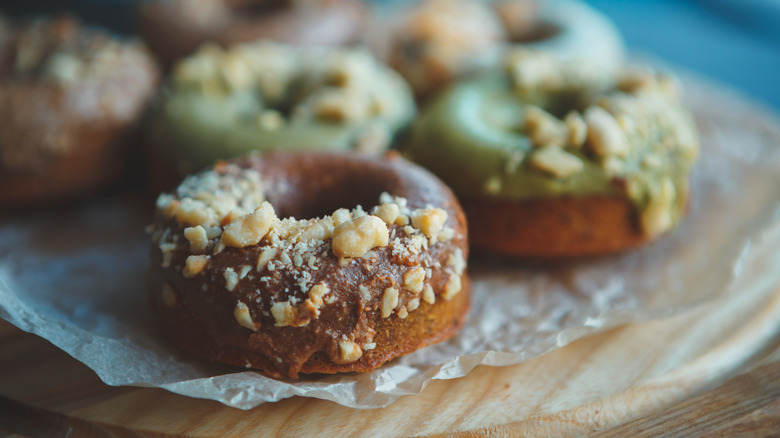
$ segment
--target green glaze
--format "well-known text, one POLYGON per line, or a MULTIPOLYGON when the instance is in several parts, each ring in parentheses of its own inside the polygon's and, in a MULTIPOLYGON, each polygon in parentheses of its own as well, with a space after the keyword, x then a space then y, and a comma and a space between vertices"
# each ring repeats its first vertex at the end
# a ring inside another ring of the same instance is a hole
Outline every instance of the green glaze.
MULTIPOLYGON (((210 164, 217 160, 235 157, 252 151, 287 150, 346 150, 354 148, 361 139, 376 132, 387 137, 386 148, 395 134, 409 123, 415 112, 415 105, 409 88, 397 74, 371 60, 368 82, 362 77, 361 90, 373 87, 379 91, 369 91, 371 97, 381 96, 382 112, 355 120, 341 121, 318 118, 311 110, 310 103, 319 93, 343 89, 325 82, 311 87, 299 86, 307 81, 321 81, 322 71, 313 73, 305 68, 305 62, 314 63, 318 52, 293 52, 300 66, 278 82, 283 89, 281 98, 270 99, 263 95, 263 90, 252 82, 248 85, 234 86, 222 78, 220 69, 229 53, 216 55, 215 68, 205 69, 205 73, 198 72, 195 78, 173 79, 152 113, 150 130, 156 152, 169 162, 175 163, 178 173, 187 173, 210 164), (283 118, 281 126, 273 129, 261 124, 257 118, 270 110, 283 118)), ((257 45, 262 51, 268 46, 257 45)))
MULTIPOLYGON (((550 176, 530 168, 528 156, 534 149, 528 136, 520 131, 526 105, 513 95, 508 79, 498 76, 488 76, 476 81, 460 84, 442 96, 424 111, 413 128, 412 139, 404 150, 408 157, 433 171, 443 179, 459 194, 468 197, 489 197, 518 199, 569 194, 579 195, 618 192, 597 163, 586 160, 584 170, 575 176, 563 179, 550 176), (517 168, 513 169, 512 161, 517 159, 518 155, 523 156, 517 168), (500 189, 491 188, 496 180, 500 181, 500 189)), ((583 151, 573 153, 579 157, 585 159, 583 151)))
MULTIPOLYGON (((561 96, 535 94, 534 100, 517 92, 507 75, 495 73, 452 87, 427 107, 415 123, 409 140, 402 149, 408 158, 430 169, 448 183, 459 196, 466 198, 517 200, 551 197, 596 195, 623 196, 630 200, 651 224, 654 209, 668 215, 670 224, 665 229, 677 223, 683 214, 688 191, 688 176, 698 153, 698 140, 692 118, 679 104, 676 98, 660 94, 634 96, 613 86, 589 97, 586 92, 574 99, 569 95, 565 101, 578 103, 572 107, 560 108, 561 96), (565 151, 583 162, 582 171, 564 177, 554 176, 533 166, 530 158, 539 147, 533 145, 524 127, 524 121, 529 105, 538 105, 551 112, 566 114, 569 110, 582 111, 597 104, 616 117, 629 114, 641 129, 623 129, 625 136, 630 146, 627 155, 618 158, 619 168, 609 170, 604 156, 598 157, 587 143, 579 146, 565 145, 565 151)), ((654 225, 646 225, 646 231, 653 233, 654 225)))

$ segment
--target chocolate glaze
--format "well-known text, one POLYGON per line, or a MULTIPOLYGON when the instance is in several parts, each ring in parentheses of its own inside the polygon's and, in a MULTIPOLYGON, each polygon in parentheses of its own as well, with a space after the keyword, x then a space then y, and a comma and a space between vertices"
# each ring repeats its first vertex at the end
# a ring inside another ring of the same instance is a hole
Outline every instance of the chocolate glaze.
MULTIPOLYGON (((464 272, 461 276, 462 290, 447 301, 440 295, 454 270, 447 264, 448 258, 460 250, 465 258, 468 253, 465 217, 450 190, 428 172, 396 156, 379 159, 353 154, 296 154, 276 153, 262 157, 254 155, 237 160, 240 166, 258 170, 266 184, 266 198, 274 206, 279 217, 294 216, 299 219, 322 216, 342 207, 374 206, 382 192, 407 198, 410 209, 434 206, 448 211, 447 225, 455 230, 454 237, 446 242, 438 242, 417 254, 399 250, 392 236, 405 236, 402 226, 392 225, 390 243, 386 248, 373 248, 373 256, 353 259, 343 266, 330 249, 330 241, 320 242, 315 253, 320 254, 314 271, 307 264, 257 272, 254 268, 267 242, 244 248, 227 248, 211 257, 206 269, 194 278, 183 278, 182 271, 185 261, 191 253, 181 225, 157 212, 155 229, 170 229, 176 246, 167 268, 160 268, 164 255, 157 245, 153 246, 150 291, 163 331, 175 342, 196 355, 222 362, 263 369, 269 376, 297 378, 298 373, 332 373, 346 371, 368 371, 388 360, 452 336, 464 322, 469 303, 469 282, 464 272), (298 283, 303 270, 312 275, 309 284, 325 283, 331 289, 320 315, 305 325, 277 327, 270 311, 272 304, 296 297, 301 303, 308 297, 298 283), (437 294, 434 305, 420 299, 420 306, 403 319, 398 314, 399 309, 420 296, 404 287, 403 274, 416 265, 431 267, 431 277, 425 280, 437 294), (375 349, 365 349, 357 362, 344 363, 340 358, 338 339, 349 340, 361 346, 376 343, 375 349), (395 312, 387 318, 380 317, 383 292, 390 286, 399 290, 399 302, 395 312), (232 314, 238 300, 246 304, 258 329, 254 332, 238 323, 232 314), (226 267, 238 272, 245 264, 253 267, 231 292, 227 290, 224 274, 226 267), (166 305, 161 297, 162 283, 169 283, 176 295, 175 305, 166 305), (367 286, 370 297, 366 301, 357 290, 359 285, 367 286)), ((204 254, 213 254, 213 240, 204 254)))

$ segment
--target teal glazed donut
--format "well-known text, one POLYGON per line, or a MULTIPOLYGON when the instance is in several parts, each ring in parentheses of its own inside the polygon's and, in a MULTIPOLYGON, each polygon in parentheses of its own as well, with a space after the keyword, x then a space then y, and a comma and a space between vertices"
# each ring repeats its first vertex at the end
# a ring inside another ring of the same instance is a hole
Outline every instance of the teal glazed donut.
POLYGON ((528 221, 506 214, 507 207, 528 216, 529 221, 543 222, 541 218, 532 218, 534 210, 520 208, 546 202, 544 209, 555 213, 563 228, 575 226, 582 229, 582 241, 558 242, 542 251, 548 257, 607 253, 644 243, 673 229, 684 214, 689 191, 688 176, 699 152, 698 135, 692 117, 681 105, 678 84, 667 76, 639 68, 624 68, 616 74, 585 62, 567 62, 539 52, 521 50, 508 55, 505 70, 454 86, 429 105, 416 122, 404 151, 408 158, 429 168, 451 186, 464 204, 470 223, 471 244, 515 255, 534 256, 538 247, 531 248, 496 237, 496 229, 502 228, 514 236, 529 234, 540 244, 545 240, 523 225, 528 221), (599 224, 581 224, 584 215, 603 223, 615 219, 577 213, 575 218, 559 209, 546 208, 563 200, 569 203, 590 200, 583 208, 623 214, 627 238, 609 241, 590 241, 599 224), (501 226, 482 219, 485 214, 503 218, 501 226), (629 208, 613 208, 615 203, 627 204, 629 208))
POLYGON ((158 103, 150 121, 150 136, 153 158, 174 165, 175 173, 182 175, 210 164, 219 159, 235 157, 251 151, 328 149, 333 150, 357 150, 372 153, 382 152, 389 147, 396 133, 408 124, 416 111, 409 87, 396 73, 377 63, 366 51, 323 48, 296 48, 268 42, 255 42, 224 50, 214 46, 205 46, 197 54, 182 61, 176 66, 164 96, 158 103))
POLYGON ((619 32, 607 17, 578 0, 545 1, 537 0, 501 0, 487 1, 465 0, 424 0, 404 8, 391 9, 382 15, 390 15, 372 40, 372 45, 379 54, 409 82, 418 97, 429 98, 449 84, 499 67, 507 52, 519 48, 529 48, 550 53, 563 59, 587 60, 616 69, 624 60, 624 47, 619 32))

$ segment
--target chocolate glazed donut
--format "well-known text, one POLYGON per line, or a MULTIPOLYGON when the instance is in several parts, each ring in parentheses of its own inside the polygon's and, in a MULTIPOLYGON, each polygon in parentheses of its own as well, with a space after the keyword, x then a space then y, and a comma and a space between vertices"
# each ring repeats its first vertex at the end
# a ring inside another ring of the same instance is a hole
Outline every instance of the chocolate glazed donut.
POLYGON ((295 378, 301 373, 331 373, 372 370, 387 361, 453 336, 463 324, 469 307, 469 281, 464 271, 468 250, 465 217, 450 190, 428 172, 397 157, 375 158, 354 154, 302 153, 276 153, 263 157, 253 154, 230 163, 218 163, 214 168, 186 179, 173 195, 161 194, 151 232, 153 242, 150 293, 164 335, 192 354, 218 362, 259 369, 272 376, 295 378), (359 205, 373 205, 377 206, 366 211, 359 205))

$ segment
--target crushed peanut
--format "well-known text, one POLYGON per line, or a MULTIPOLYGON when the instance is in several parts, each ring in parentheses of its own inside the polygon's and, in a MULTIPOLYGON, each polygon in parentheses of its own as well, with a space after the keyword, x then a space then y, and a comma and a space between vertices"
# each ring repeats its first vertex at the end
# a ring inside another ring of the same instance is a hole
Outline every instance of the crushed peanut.
POLYGON ((368 251, 374 248, 387 246, 389 239, 389 231, 383 220, 375 216, 370 215, 359 217, 349 222, 345 222, 335 228, 333 232, 332 248, 335 255, 339 257, 361 257, 368 251))
POLYGON ((199 224, 198 226, 185 228, 184 233, 185 238, 189 241, 190 245, 190 251, 196 254, 202 253, 205 249, 208 244, 208 239, 205 228, 199 224))
POLYGON ((257 331, 258 329, 257 324, 253 320, 250 313, 248 306, 242 302, 238 301, 235 307, 234 312, 234 317, 240 325, 253 331, 257 331))
POLYGON ((409 290, 415 294, 419 293, 423 290, 425 275, 425 269, 421 267, 417 267, 406 271, 403 277, 404 286, 409 290))
POLYGON ((444 299, 448 301, 456 295, 461 291, 462 287, 461 279, 459 275, 451 275, 445 284, 443 292, 441 295, 444 299))
POLYGON ((225 228, 220 241, 226 246, 240 248, 255 245, 267 234, 273 224, 277 219, 273 206, 267 202, 263 202, 253 213, 233 219, 225 228))
POLYGON ((192 278, 197 275, 201 273, 205 268, 208 263, 210 257, 205 255, 190 255, 185 261, 185 265, 182 274, 186 278, 192 278))
POLYGON ((446 211, 440 208, 427 208, 416 210, 412 213, 411 218, 412 224, 422 232, 427 238, 435 238, 442 230, 448 215, 446 211))
POLYGON ((549 146, 535 151, 530 160, 531 165, 538 169, 558 178, 565 178, 580 173, 584 168, 584 164, 582 160, 576 156, 567 152, 563 149, 557 146, 549 146))
POLYGON ((602 108, 597 106, 591 106, 585 111, 584 118, 588 128, 587 141, 588 146, 599 156, 604 157, 612 155, 623 157, 627 156, 629 152, 629 143, 617 120, 608 112, 602 108))
POLYGON ((226 268, 223 275, 224 275, 227 290, 232 292, 238 284, 239 278, 238 274, 234 270, 233 268, 226 268))
POLYGON ((422 299, 429 304, 434 304, 435 302, 435 294, 431 285, 430 284, 426 284, 423 290, 422 295, 422 299))
POLYGON ((397 289, 390 287, 391 288, 386 288, 383 294, 381 305, 381 314, 382 318, 386 318, 391 315, 398 304, 399 300, 399 292, 397 289))
POLYGON ((361 358, 363 353, 361 347, 354 342, 346 340, 339 340, 338 344, 340 352, 340 362, 344 364, 349 363, 355 362, 361 358))

